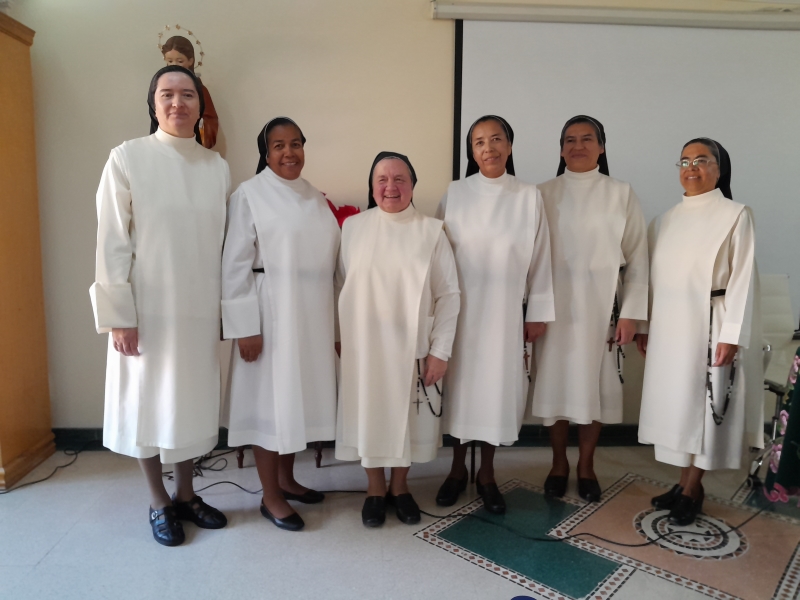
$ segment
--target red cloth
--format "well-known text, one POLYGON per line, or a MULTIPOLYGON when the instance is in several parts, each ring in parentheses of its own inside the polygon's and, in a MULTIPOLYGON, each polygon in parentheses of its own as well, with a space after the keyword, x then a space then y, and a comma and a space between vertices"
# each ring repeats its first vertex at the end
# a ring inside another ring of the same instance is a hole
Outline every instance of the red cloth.
POLYGON ((340 227, 341 228, 345 220, 349 217, 360 213, 360 209, 356 206, 346 205, 339 207, 335 205, 326 197, 329 206, 334 215, 337 220, 340 227))

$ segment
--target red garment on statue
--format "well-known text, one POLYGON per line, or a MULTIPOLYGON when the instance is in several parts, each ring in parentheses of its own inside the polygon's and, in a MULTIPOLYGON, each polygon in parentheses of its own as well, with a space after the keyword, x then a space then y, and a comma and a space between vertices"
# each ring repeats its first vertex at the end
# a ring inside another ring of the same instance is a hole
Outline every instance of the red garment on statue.
POLYGON ((339 207, 335 206, 326 196, 326 199, 330 208, 338 222, 340 228, 341 228, 345 220, 349 217, 360 213, 360 209, 356 206, 346 205, 339 207))

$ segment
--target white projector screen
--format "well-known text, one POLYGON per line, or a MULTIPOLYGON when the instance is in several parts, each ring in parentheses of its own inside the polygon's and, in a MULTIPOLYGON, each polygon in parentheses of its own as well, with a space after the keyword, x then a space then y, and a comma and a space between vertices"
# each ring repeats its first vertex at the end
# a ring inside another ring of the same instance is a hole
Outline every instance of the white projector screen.
POLYGON ((732 182, 733 198, 752 207, 756 219, 758 263, 761 273, 789 273, 795 324, 800 310, 800 32, 722 30, 632 26, 465 21, 463 27, 463 57, 459 165, 462 178, 465 168, 464 139, 471 123, 483 114, 498 114, 507 119, 515 131, 514 158, 517 177, 538 184, 555 176, 559 158, 559 133, 565 121, 576 114, 587 114, 600 120, 606 129, 610 175, 630 182, 640 198, 647 222, 679 201, 682 191, 675 165, 684 142, 704 135, 718 140, 730 153, 733 167, 732 182))

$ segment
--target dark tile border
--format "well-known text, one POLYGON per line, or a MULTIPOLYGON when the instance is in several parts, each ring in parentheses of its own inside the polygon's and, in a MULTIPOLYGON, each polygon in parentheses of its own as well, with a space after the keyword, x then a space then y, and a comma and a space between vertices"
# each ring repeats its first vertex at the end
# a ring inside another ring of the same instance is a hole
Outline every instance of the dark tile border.
MULTIPOLYGON (((102 445, 102 428, 54 428, 56 450, 74 449, 97 450, 106 450, 102 445)), ((600 437, 598 446, 638 446, 638 425, 633 424, 604 425, 600 437)), ((540 425, 523 425, 519 438, 515 446, 522 447, 544 447, 549 446, 549 438, 545 427, 540 425)), ((220 428, 217 449, 227 449, 227 429, 220 428)), ((577 445, 577 427, 570 427, 570 444, 577 445)), ((450 447, 455 444, 455 439, 448 435, 444 435, 444 446, 450 447)), ((324 442, 322 447, 333 448, 333 442, 324 442)))

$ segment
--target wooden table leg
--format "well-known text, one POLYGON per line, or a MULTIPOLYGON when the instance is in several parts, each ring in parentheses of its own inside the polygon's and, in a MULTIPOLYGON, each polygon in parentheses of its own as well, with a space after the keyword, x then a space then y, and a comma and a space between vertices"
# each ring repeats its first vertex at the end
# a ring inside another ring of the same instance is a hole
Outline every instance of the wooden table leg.
POLYGON ((239 469, 243 468, 244 452, 244 447, 241 446, 236 448, 236 455, 238 467, 239 469))
POLYGON ((321 467, 322 456, 323 442, 315 442, 314 445, 315 453, 316 469, 321 467))

